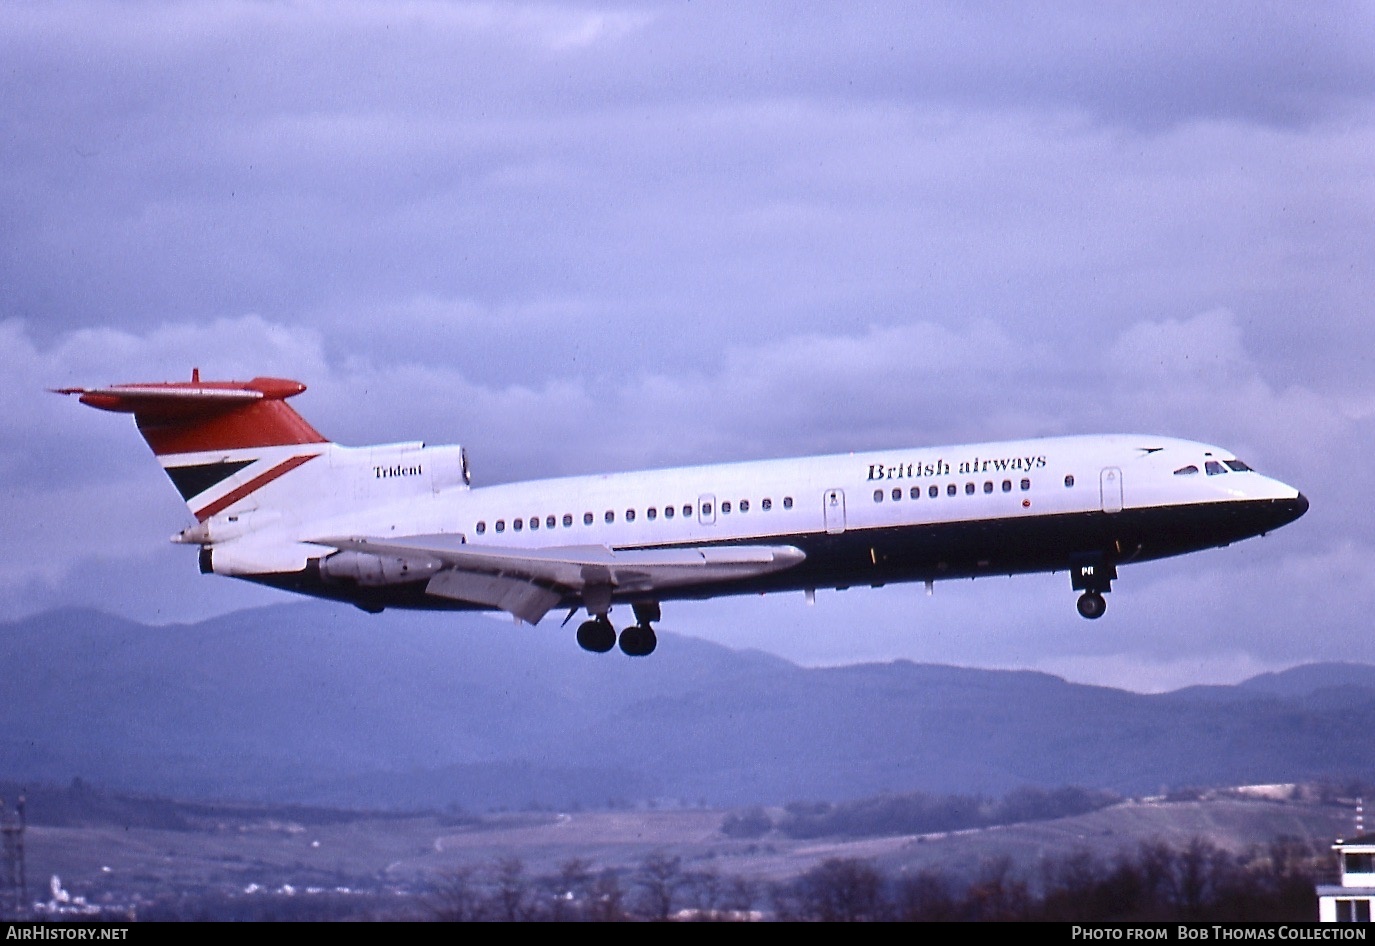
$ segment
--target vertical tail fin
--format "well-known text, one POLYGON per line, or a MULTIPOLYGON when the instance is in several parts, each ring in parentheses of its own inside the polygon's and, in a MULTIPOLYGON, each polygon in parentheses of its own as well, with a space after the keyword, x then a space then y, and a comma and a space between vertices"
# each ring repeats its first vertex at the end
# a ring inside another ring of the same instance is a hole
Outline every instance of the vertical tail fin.
POLYGON ((59 389, 57 393, 80 396, 81 403, 103 410, 133 414, 136 425, 198 521, 203 521, 242 501, 277 478, 319 455, 328 441, 284 401, 306 390, 298 381, 261 377, 248 381, 202 382, 196 370, 191 381, 119 385, 97 389, 77 388, 59 389))

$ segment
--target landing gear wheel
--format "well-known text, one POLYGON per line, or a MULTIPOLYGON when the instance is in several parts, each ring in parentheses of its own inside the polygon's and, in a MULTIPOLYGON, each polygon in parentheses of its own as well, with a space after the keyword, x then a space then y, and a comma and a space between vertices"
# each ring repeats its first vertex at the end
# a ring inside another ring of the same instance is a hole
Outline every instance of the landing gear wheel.
POLYGON ((644 625, 635 625, 625 629, 620 636, 620 648, 628 656, 636 657, 647 656, 655 651, 657 644, 657 636, 651 627, 644 625))
POLYGON ((1086 592, 1080 596, 1077 602, 1077 609, 1080 615, 1087 619, 1096 619, 1102 616, 1106 609, 1106 601, 1100 593, 1094 592, 1086 592))
POLYGON ((606 653, 614 647, 616 642, 616 635, 614 629, 605 617, 599 617, 582 623, 579 627, 576 635, 578 644, 584 649, 596 653, 606 653))

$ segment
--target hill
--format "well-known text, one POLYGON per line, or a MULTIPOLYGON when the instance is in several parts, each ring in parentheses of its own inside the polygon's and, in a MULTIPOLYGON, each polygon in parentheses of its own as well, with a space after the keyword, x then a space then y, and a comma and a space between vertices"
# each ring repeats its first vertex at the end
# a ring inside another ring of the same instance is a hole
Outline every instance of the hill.
POLYGON ((62 610, 0 625, 0 658, 11 671, 0 711, 0 776, 65 784, 74 777, 119 790, 174 796, 410 809, 579 808, 658 804, 767 805, 802 799, 844 800, 891 792, 1000 793, 1022 786, 1104 788, 1132 796, 1171 786, 1292 782, 1375 771, 1375 668, 1353 665, 1300 668, 1239 684, 1151 695, 1073 684, 1048 674, 892 663, 817 669, 668 634, 654 658, 636 661, 585 654, 562 634, 471 615, 404 614, 373 616, 326 604, 304 603, 241 612, 193 625, 146 626, 89 610, 62 610))

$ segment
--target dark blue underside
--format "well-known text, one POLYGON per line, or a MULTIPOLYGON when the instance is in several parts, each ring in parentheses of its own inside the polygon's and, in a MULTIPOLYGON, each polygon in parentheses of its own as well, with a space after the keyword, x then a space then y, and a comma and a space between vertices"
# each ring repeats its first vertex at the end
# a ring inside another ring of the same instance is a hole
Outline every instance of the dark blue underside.
MULTIPOLYGON (((1308 506, 1306 498, 1288 500, 1260 500, 1043 516, 1030 516, 877 529, 852 529, 838 534, 808 533, 695 545, 767 544, 796 546, 806 552, 806 560, 793 568, 756 578, 666 590, 656 596, 661 601, 709 598, 722 595, 776 592, 1068 570, 1072 559, 1098 555, 1105 564, 1120 565, 1222 546, 1275 529, 1300 517, 1308 506)), ((388 607, 467 611, 481 608, 424 594, 424 582, 370 589, 323 582, 314 569, 299 573, 263 576, 260 583, 304 594, 351 602, 370 609, 388 607)), ((575 596, 564 599, 564 608, 581 604, 575 596)))

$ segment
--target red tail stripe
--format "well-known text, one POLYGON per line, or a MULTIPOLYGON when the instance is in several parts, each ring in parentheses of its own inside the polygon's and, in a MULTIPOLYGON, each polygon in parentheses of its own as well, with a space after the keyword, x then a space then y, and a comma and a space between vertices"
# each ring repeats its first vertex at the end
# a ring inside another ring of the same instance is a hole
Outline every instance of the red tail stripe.
POLYGON ((319 454, 294 456, 263 473, 199 510, 195 512, 197 520, 202 522, 227 508, 245 497, 292 470, 317 457, 319 454))
POLYGON ((140 430, 156 455, 203 452, 217 450, 243 449, 292 444, 326 443, 326 439, 288 405, 280 400, 262 400, 238 406, 228 411, 207 412, 173 420, 137 412, 136 417, 140 430))

